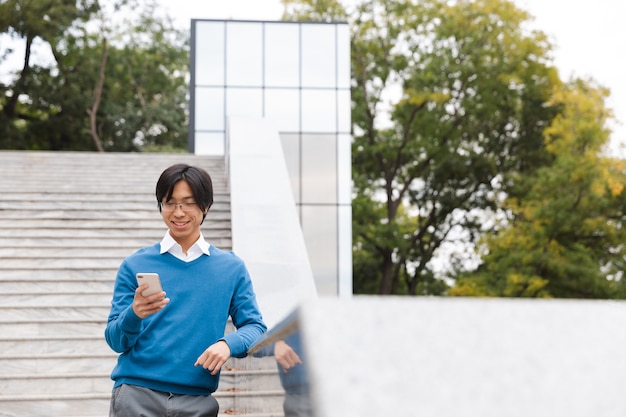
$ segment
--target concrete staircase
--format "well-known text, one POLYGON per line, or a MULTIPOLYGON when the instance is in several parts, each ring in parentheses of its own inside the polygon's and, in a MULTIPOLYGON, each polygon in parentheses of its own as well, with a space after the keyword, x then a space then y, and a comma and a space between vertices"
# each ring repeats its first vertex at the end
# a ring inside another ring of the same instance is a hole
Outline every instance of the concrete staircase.
MULTIPOLYGON (((108 377, 117 357, 108 347, 103 337, 116 270, 123 258, 138 248, 159 241, 165 231, 154 197, 155 183, 162 170, 174 163, 184 162, 204 167, 214 179, 215 202, 203 226, 203 233, 212 244, 225 249, 231 249, 230 199, 224 159, 186 154, 145 154, 0 151, 0 334, 0 417, 70 417, 107 416, 112 382, 108 377)), ((273 358, 231 360, 223 371, 220 388, 216 395, 223 415, 282 416, 282 393, 273 358)))

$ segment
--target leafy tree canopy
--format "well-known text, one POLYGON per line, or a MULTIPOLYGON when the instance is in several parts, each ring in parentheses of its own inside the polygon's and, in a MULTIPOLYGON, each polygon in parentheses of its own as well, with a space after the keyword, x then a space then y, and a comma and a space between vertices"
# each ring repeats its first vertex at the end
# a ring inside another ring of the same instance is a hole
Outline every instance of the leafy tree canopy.
MULTIPOLYGON (((0 32, 23 41, 25 58, 21 69, 11 79, 0 86, 0 148, 11 149, 81 150, 130 151, 159 149, 185 149, 187 137, 187 110, 188 34, 176 30, 169 19, 159 15, 156 0, 112 2, 48 0, 11 0, 0 3, 0 32), (39 41, 39 48, 48 47, 53 57, 53 63, 30 62, 35 40, 39 41)), ((0 46, 1 65, 6 64, 13 52, 0 46)))
MULTIPOLYGON (((562 135, 555 135, 555 120, 565 120, 572 104, 554 93, 569 94, 551 60, 552 46, 542 32, 528 30, 531 17, 508 0, 378 0, 352 1, 349 8, 338 1, 285 0, 286 19, 311 20, 348 20, 351 30, 353 125, 353 176, 355 197, 353 201, 354 287, 356 292, 386 294, 446 294, 455 277, 468 269, 464 254, 452 255, 447 261, 454 269, 446 276, 435 274, 435 263, 442 248, 459 240, 471 244, 482 236, 489 236, 501 226, 493 219, 519 214, 510 207, 513 201, 523 204, 536 193, 536 180, 563 162, 555 147, 567 146, 562 135)), ((542 280, 550 279, 551 295, 565 294, 566 280, 557 277, 571 276, 575 263, 537 275, 540 280, 529 282, 539 295, 550 286, 542 280)), ((595 283, 602 287, 598 259, 609 247, 587 254, 589 247, 571 244, 572 259, 578 256, 578 268, 587 268, 595 283)), ((594 127, 586 134, 603 136, 604 120, 595 112, 587 120, 594 127)), ((595 88, 575 89, 582 96, 590 95, 593 105, 604 112, 603 102, 595 99, 595 88)), ((568 225, 574 230, 587 220, 582 210, 568 225)), ((511 237, 529 239, 533 229, 510 231, 511 237)), ((528 256, 523 250, 512 254, 504 250, 496 252, 504 259, 528 256)), ((483 295, 492 283, 485 278, 481 283, 483 295)), ((573 154, 569 163, 576 165, 583 154, 573 154)), ((555 219, 547 218, 543 221, 555 228, 555 219)), ((606 163, 606 172, 620 171, 606 163)), ((606 291, 597 289, 595 296, 607 295, 606 291)), ((563 177, 563 181, 574 181, 574 177, 563 177)), ((605 233, 613 226, 604 224, 605 233)), ((611 262, 601 263, 605 270, 611 262)))

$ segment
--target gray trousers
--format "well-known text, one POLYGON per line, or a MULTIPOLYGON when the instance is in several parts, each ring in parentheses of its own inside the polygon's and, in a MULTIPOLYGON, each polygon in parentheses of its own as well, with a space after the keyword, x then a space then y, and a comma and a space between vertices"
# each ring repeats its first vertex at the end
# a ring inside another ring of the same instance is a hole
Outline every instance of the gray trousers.
POLYGON ((219 405, 213 396, 180 395, 161 392, 138 386, 123 384, 113 390, 111 399, 109 417, 218 417, 219 405))
POLYGON ((285 399, 283 404, 284 416, 287 417, 314 417, 312 404, 311 399, 308 393, 303 393, 301 394, 286 394, 285 399))

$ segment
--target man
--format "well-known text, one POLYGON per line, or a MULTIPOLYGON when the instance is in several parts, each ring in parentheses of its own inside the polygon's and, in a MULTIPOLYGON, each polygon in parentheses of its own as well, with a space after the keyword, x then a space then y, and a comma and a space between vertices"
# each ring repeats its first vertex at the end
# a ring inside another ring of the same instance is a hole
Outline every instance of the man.
POLYGON ((211 394, 218 388, 220 369, 230 357, 244 357, 251 344, 267 330, 258 307, 250 277, 243 261, 231 252, 220 250, 205 241, 200 228, 213 202, 212 180, 204 169, 177 163, 163 171, 156 185, 156 197, 159 209, 168 230, 161 242, 141 249, 125 259, 118 269, 105 337, 110 347, 120 354, 111 375, 114 382, 109 417, 148 416, 180 416, 199 417, 218 416, 219 405, 211 394), (163 291, 144 297, 148 284, 137 286, 136 273, 159 273, 163 291), (229 315, 237 331, 223 335, 229 315))

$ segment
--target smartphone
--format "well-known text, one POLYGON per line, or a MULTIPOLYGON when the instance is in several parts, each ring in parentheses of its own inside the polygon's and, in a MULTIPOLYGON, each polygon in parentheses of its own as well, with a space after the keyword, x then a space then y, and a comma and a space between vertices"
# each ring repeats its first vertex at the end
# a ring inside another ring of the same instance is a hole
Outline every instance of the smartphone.
POLYGON ((162 287, 158 273, 137 273, 136 276, 137 282, 139 286, 148 283, 149 287, 141 293, 145 297, 162 291, 162 287))

